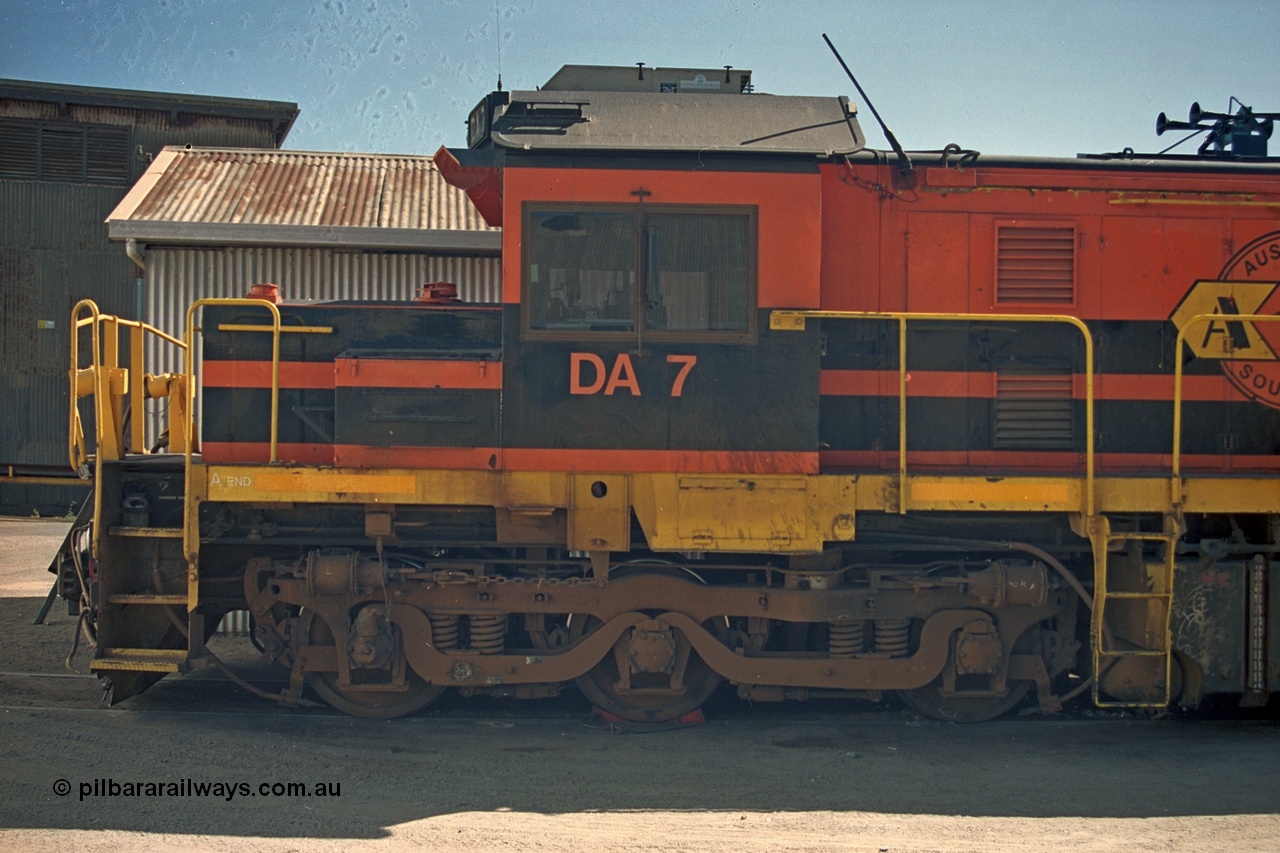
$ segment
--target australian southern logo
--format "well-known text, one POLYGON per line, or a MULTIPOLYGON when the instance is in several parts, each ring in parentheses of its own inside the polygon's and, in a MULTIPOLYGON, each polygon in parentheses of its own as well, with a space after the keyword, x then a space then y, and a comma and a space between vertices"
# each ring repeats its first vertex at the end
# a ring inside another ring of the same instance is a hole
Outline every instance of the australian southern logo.
POLYGON ((1280 285, 1280 232, 1273 232, 1257 239, 1238 252, 1227 262, 1217 280, 1196 282, 1169 318, 1183 332, 1187 347, 1199 358, 1218 360, 1224 373, 1236 388, 1247 397, 1274 408, 1280 408, 1280 322, 1260 322, 1234 318, 1277 313, 1278 306, 1270 303, 1280 285), (1212 315, 1211 319, 1192 324, 1192 319, 1200 315, 1212 315))

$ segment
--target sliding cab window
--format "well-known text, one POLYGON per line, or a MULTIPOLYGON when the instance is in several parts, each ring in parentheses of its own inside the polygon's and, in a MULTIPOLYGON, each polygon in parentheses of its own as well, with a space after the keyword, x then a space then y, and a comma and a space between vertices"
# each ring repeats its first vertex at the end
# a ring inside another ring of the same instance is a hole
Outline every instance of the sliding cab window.
POLYGON ((649 205, 626 208, 586 205, 535 206, 526 206, 524 229, 524 312, 526 328, 531 337, 574 339, 645 338, 656 340, 748 341, 755 334, 756 220, 754 208, 696 208, 649 205))

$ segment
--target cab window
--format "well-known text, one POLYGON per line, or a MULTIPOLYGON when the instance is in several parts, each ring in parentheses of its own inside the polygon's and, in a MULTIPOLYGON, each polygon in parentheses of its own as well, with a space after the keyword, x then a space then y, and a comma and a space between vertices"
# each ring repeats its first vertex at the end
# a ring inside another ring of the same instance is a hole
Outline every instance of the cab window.
POLYGON ((642 204, 627 208, 590 205, 527 206, 523 237, 524 254, 523 273, 524 313, 527 332, 537 337, 599 337, 643 335, 658 340, 718 339, 739 340, 754 334, 756 230, 755 210, 750 208, 682 208, 642 204))

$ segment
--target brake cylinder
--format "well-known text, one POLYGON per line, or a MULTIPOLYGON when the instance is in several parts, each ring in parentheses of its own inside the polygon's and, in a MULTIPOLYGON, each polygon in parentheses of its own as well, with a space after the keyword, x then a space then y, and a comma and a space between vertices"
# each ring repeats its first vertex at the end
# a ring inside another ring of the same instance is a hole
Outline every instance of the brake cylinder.
POLYGON ((1047 600, 1049 581, 1047 568, 1039 562, 992 561, 987 567, 968 575, 969 594, 985 605, 997 607, 1008 606, 1043 606, 1047 600))
POLYGON ((308 592, 313 595, 359 595, 384 588, 385 583, 383 567, 379 562, 365 559, 355 551, 323 554, 314 550, 307 557, 305 571, 308 592))

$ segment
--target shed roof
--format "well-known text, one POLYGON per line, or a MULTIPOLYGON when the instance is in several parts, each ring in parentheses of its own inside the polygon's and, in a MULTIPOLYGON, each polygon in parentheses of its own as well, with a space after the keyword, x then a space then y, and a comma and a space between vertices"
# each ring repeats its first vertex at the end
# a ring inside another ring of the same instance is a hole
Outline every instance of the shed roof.
POLYGON ((449 185, 429 157, 241 149, 166 147, 107 219, 109 237, 114 240, 136 239, 147 244, 314 245, 433 251, 498 253, 501 233, 485 223, 463 192, 449 185))
POLYGON ((246 119, 270 123, 278 146, 282 142, 299 114, 297 103, 235 98, 129 90, 7 79, 0 79, 0 100, 32 101, 57 104, 61 108, 77 105, 163 112, 176 116, 184 114, 246 119))

